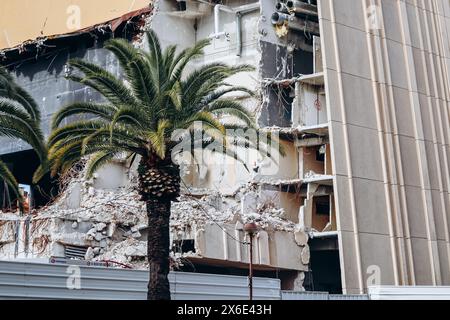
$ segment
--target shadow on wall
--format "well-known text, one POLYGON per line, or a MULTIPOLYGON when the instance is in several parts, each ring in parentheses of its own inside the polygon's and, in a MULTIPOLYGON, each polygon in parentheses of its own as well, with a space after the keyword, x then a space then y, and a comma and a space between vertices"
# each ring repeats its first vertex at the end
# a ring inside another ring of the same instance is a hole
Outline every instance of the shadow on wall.
MULTIPOLYGON (((29 150, 23 151, 1 156, 0 157, 9 167, 19 183, 20 184, 31 186, 31 193, 30 204, 32 209, 44 206, 52 199, 58 195, 58 184, 55 179, 51 179, 49 175, 47 175, 40 181, 39 185, 32 185, 32 177, 39 164, 39 160, 34 151, 29 150)), ((6 189, 3 181, 0 181, 0 209, 4 211, 9 211, 10 204, 14 207, 17 199, 6 189)))

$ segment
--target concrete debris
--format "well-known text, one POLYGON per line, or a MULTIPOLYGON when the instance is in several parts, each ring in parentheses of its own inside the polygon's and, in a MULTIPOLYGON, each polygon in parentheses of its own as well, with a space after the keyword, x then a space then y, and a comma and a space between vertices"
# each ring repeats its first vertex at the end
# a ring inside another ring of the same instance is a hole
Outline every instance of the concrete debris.
POLYGON ((58 243, 65 245, 85 246, 87 241, 90 241, 86 238, 86 234, 78 232, 74 232, 72 233, 54 233, 50 236, 52 236, 52 240, 58 243))
POLYGON ((122 188, 112 191, 98 190, 94 193, 82 192, 82 195, 79 207, 76 209, 67 209, 65 198, 61 199, 52 205, 42 209, 39 214, 39 218, 50 218, 54 217, 63 218, 69 220, 99 223, 98 231, 102 231, 106 226, 106 224, 112 221, 120 221, 122 225, 133 226, 146 219, 145 204, 139 200, 139 196, 137 192, 130 188, 122 188))
POLYGON ((86 252, 85 257, 86 260, 92 260, 94 257, 94 249, 91 247, 89 247, 86 252))
MULTIPOLYGON (((136 179, 132 179, 128 186, 110 190, 93 188, 93 180, 82 179, 84 172, 80 172, 78 176, 72 177, 61 197, 51 204, 41 209, 31 220, 31 229, 29 243, 34 247, 29 250, 35 257, 64 256, 65 245, 78 246, 87 248, 85 259, 97 261, 108 260, 131 265, 135 268, 144 268, 148 265, 145 258, 146 254, 147 216, 144 203, 136 190, 136 179)), ((278 208, 269 201, 261 201, 257 187, 251 184, 240 188, 232 197, 215 192, 202 196, 182 195, 178 202, 173 202, 170 226, 173 240, 193 239, 198 240, 207 224, 231 224, 242 230, 242 225, 250 221, 255 221, 262 230, 272 230, 294 232, 296 224, 284 218, 284 210, 278 208)), ((12 221, 22 221, 25 217, 3 212, 0 216, 0 243, 10 242, 15 240, 14 224, 5 222, 8 218, 12 221)), ((173 253, 173 265, 180 265, 184 257, 193 255, 200 256, 205 249, 199 247, 198 241, 194 241, 195 252, 173 253)))
POLYGON ((97 261, 113 261, 128 265, 132 265, 135 269, 148 269, 148 263, 146 259, 147 251, 147 245, 145 241, 141 241, 134 239, 129 238, 124 241, 119 242, 112 245, 103 253, 97 256, 92 260, 97 261))
POLYGON ((312 171, 310 171, 306 173, 305 172, 304 178, 307 179, 312 179, 317 178, 323 175, 318 174, 311 170, 312 171))
POLYGON ((14 242, 15 238, 14 233, 14 224, 12 223, 8 223, 5 221, 0 221, 0 244, 4 244, 14 242))
POLYGON ((303 272, 299 272, 297 276, 294 281, 294 285, 293 290, 296 291, 300 292, 305 291, 304 284, 305 277, 305 273, 303 272))
MULTIPOLYGON (((210 195, 199 199, 194 199, 184 196, 180 197, 180 202, 173 204, 171 227, 176 230, 184 230, 190 228, 199 228, 206 224, 217 223, 227 223, 233 221, 237 215, 241 223, 245 223, 251 221, 255 221, 262 229, 266 229, 284 231, 292 231, 295 227, 294 223, 283 218, 285 210, 277 208, 270 204, 264 203, 256 205, 256 211, 246 211, 242 212, 240 203, 234 198, 222 198, 222 210, 217 210, 214 204, 216 200, 216 195, 210 195)), ((239 194, 235 197, 239 198, 239 194)))
POLYGON ((141 237, 141 233, 138 231, 133 233, 130 235, 134 238, 140 238, 141 237))
POLYGON ((108 243, 106 239, 102 239, 101 241, 100 239, 100 248, 101 248, 103 249, 107 247, 108 243))
POLYGON ((298 231, 295 231, 294 235, 296 243, 300 246, 306 246, 309 238, 307 233, 301 230, 296 230, 298 231))
POLYGON ((109 224, 107 228, 106 236, 108 237, 112 237, 116 230, 117 225, 115 225, 117 224, 113 222, 109 224))
POLYGON ((257 180, 256 180, 252 183, 256 184, 254 185, 263 184, 275 186, 281 186, 294 185, 298 185, 302 183, 302 179, 273 179, 265 178, 261 178, 257 180))
POLYGON ((96 233, 94 237, 95 240, 97 241, 101 241, 103 239, 103 235, 100 233, 96 233))
POLYGON ((0 212, 0 216, 3 221, 10 220, 17 220, 19 219, 17 214, 16 213, 8 212, 3 212, 1 209, 0 212))
POLYGON ((101 231, 105 229, 107 225, 104 223, 100 223, 96 225, 96 229, 97 231, 101 231))
POLYGON ((305 246, 302 250, 301 255, 301 259, 303 264, 305 265, 309 264, 310 260, 310 251, 309 246, 305 246))

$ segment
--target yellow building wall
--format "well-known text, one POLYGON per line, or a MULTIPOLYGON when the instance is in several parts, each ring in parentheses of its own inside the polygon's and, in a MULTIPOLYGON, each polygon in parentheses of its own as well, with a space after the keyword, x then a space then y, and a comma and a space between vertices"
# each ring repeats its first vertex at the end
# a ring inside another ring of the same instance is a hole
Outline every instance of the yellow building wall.
POLYGON ((0 0, 0 49, 11 48, 27 40, 33 40, 39 37, 52 35, 69 33, 97 24, 108 21, 121 16, 129 12, 141 9, 149 5, 151 0, 0 0))

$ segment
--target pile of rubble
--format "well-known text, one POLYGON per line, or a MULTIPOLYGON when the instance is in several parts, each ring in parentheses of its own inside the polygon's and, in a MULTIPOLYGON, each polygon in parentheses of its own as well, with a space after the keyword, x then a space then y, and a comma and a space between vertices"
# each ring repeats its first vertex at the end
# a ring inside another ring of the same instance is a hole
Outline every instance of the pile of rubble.
MULTIPOLYGON (((31 230, 28 241, 32 247, 30 251, 39 256, 54 256, 56 244, 63 246, 78 246, 87 248, 85 260, 110 260, 132 265, 136 268, 145 267, 147 216, 144 202, 140 201, 140 197, 136 189, 136 179, 131 178, 128 186, 110 190, 95 189, 93 180, 85 180, 83 171, 72 177, 57 200, 35 213, 31 219, 31 230), (74 196, 78 199, 76 205, 72 205, 74 196)), ((258 204, 255 210, 244 210, 240 200, 252 193, 256 199, 258 190, 252 184, 242 188, 233 196, 225 196, 214 192, 200 196, 182 195, 178 202, 173 203, 170 226, 173 239, 194 239, 196 230, 202 230, 206 224, 222 224, 239 221, 243 222, 256 221, 262 229, 269 230, 294 231, 295 227, 294 223, 283 218, 284 212, 269 202, 258 204)), ((173 252, 173 259, 178 262, 183 256, 173 252)), ((2 214, 0 220, 8 215, 2 214)), ((191 251, 183 255, 192 255, 191 251)), ((59 249, 60 255, 63 249, 59 249)))

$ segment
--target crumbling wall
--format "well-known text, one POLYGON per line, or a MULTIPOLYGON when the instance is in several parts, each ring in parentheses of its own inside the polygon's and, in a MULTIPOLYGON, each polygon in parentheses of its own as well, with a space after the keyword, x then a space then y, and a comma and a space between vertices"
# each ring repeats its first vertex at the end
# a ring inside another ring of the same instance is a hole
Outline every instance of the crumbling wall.
MULTIPOLYGON (((145 206, 136 190, 135 172, 127 172, 128 185, 112 189, 95 188, 97 178, 85 181, 83 170, 76 175, 71 177, 60 197, 53 203, 39 210, 36 215, 27 217, 14 216, 21 226, 20 237, 25 239, 18 247, 22 258, 57 257, 65 256, 64 249, 69 246, 86 248, 84 259, 95 261, 112 261, 138 268, 146 268, 146 254, 147 220, 145 206), (30 219, 30 230, 24 231, 24 222, 30 219)), ((235 252, 231 259, 231 248, 236 249, 236 240, 245 241, 242 225, 249 221, 256 221, 261 228, 260 239, 257 246, 260 252, 255 263, 272 267, 304 271, 308 269, 308 261, 301 257, 305 243, 301 246, 295 243, 294 234, 297 224, 285 218, 283 209, 278 208, 267 196, 260 196, 261 190, 251 185, 243 186, 234 196, 225 196, 217 192, 212 192, 199 198, 184 194, 177 202, 173 203, 170 226, 171 230, 171 243, 178 240, 194 240, 195 250, 188 252, 172 251, 175 266, 188 257, 210 259, 220 259, 234 261, 242 264, 248 262, 247 247, 241 244, 239 254, 235 252), (272 240, 283 241, 284 245, 271 246, 272 240), (291 250, 285 250, 286 246, 291 246, 291 250), (221 230, 220 234, 213 230, 221 230)), ((13 244, 16 232, 12 229, 13 223, 7 222, 8 228, 0 227, 2 242, 10 245, 3 250, 2 258, 13 258, 16 250, 13 244), (10 251, 7 256, 4 251, 10 251)), ((111 166, 106 166, 103 172, 106 174, 120 164, 116 163, 111 166)))
MULTIPOLYGON (((248 64, 255 67, 255 71, 242 73, 228 79, 229 83, 238 86, 243 86, 258 91, 259 87, 259 65, 261 54, 258 47, 260 15, 258 9, 242 16, 241 25, 242 52, 238 56, 237 51, 238 44, 236 15, 230 12, 220 11, 219 20, 219 30, 227 34, 216 37, 212 35, 215 31, 213 10, 215 3, 207 4, 203 3, 194 15, 189 9, 185 11, 178 11, 175 1, 155 1, 154 15, 150 19, 149 26, 160 36, 163 47, 175 44, 181 49, 192 46, 199 39, 211 38, 211 44, 205 48, 205 55, 193 63, 187 68, 187 72, 208 63, 220 62, 231 65, 248 64), (169 29, 174 31, 168 33, 169 29)), ((247 183, 251 178, 251 173, 246 170, 242 164, 236 161, 224 160, 221 156, 211 155, 204 152, 204 162, 199 166, 194 165, 189 168, 190 172, 186 174, 184 181, 191 187, 198 189, 207 189, 214 190, 224 193, 234 193, 237 186, 247 183)), ((236 99, 255 114, 259 113, 260 103, 259 99, 248 98, 247 94, 239 93, 227 94, 228 98, 236 99)), ((233 0, 224 3, 227 7, 236 8, 254 1, 233 0)), ((247 151, 242 150, 237 153, 244 158, 247 151)))
MULTIPOLYGON (((118 63, 112 59, 112 55, 102 48, 103 43, 99 42, 90 48, 86 48, 84 43, 77 44, 77 49, 74 53, 68 49, 56 52, 49 58, 40 58, 33 62, 25 61, 17 65, 14 69, 17 83, 30 93, 40 107, 42 115, 42 128, 45 134, 49 134, 51 127, 50 123, 53 113, 64 105, 79 101, 99 101, 103 99, 97 92, 87 87, 66 79, 65 74, 69 71, 64 67, 70 58, 78 57, 99 65, 116 75, 120 74, 119 73, 118 63)), ((0 137, 0 154, 5 154, 30 149, 30 146, 23 142, 0 137)))
MULTIPOLYGON (((299 202, 290 203, 289 197, 281 194, 281 190, 264 190, 256 179, 263 164, 256 160, 246 164, 252 170, 248 173, 240 164, 233 162, 224 167, 211 165, 189 172, 183 172, 183 179, 188 186, 178 202, 173 203, 171 222, 171 242, 194 241, 194 249, 186 252, 172 250, 174 265, 182 264, 185 258, 232 262, 241 267, 249 261, 242 225, 248 221, 256 221, 261 228, 256 243, 255 264, 276 269, 296 270, 301 272, 295 281, 298 288, 302 286, 305 271, 309 270, 309 256, 308 236, 299 224, 299 202)), ((32 231, 28 235, 29 248, 26 257, 64 256, 66 246, 78 246, 86 249, 84 258, 93 261, 112 261, 138 268, 146 268, 146 250, 147 220, 144 202, 140 201, 135 188, 136 183, 135 168, 128 170, 123 163, 118 162, 104 168, 91 180, 85 180, 82 172, 70 178, 60 198, 53 203, 41 209, 30 221, 32 231)), ((292 74, 293 60, 288 44, 278 39, 267 20, 271 12, 266 7, 270 1, 263 1, 262 15, 257 11, 242 18, 243 50, 241 56, 236 56, 236 23, 234 15, 221 13, 220 29, 229 33, 229 37, 215 38, 207 48, 205 57, 195 62, 192 67, 215 61, 226 62, 230 64, 248 63, 256 67, 254 71, 231 78, 230 83, 259 89, 261 77, 282 78, 292 74), (283 54, 271 55, 272 49, 283 54)), ((214 30, 212 6, 206 14, 195 19, 175 17, 169 1, 156 1, 154 15, 148 19, 147 25, 161 35, 163 45, 178 44, 183 48, 192 45, 196 40, 208 37, 214 30), (167 34, 169 28, 176 31, 167 34)), ((273 97, 261 88, 261 99, 248 98, 241 95, 232 96, 256 114, 262 125, 274 125, 280 116, 267 109, 273 97), (260 119, 268 119, 266 123, 260 119)), ((286 146, 288 156, 275 163, 271 159, 272 167, 278 168, 265 177, 271 180, 285 180, 298 179, 298 154, 292 143, 286 146)), ((230 1, 227 5, 232 6, 243 5, 245 1, 230 1)), ((292 201, 304 200, 296 195, 292 201)), ((115 73, 117 65, 113 63, 111 67, 115 73)), ((62 90, 71 96, 71 90, 62 90)), ((8 250, 15 247, 8 243, 8 250)), ((97 53, 103 57, 104 52, 97 53)))
POLYGON ((16 226, 17 220, 13 218, 9 218, 4 214, 2 212, 2 216, 5 215, 5 216, 0 222, 0 255, 4 257, 14 256, 14 246, 16 239, 16 226))
POLYGON ((2 9, 0 13, 1 29, 5 31, 0 40, 0 49, 13 47, 19 45, 23 42, 40 37, 46 37, 73 32, 82 29, 116 18, 131 11, 140 9, 149 5, 153 1, 145 0, 135 0, 131 1, 115 0, 108 1, 107 5, 100 1, 81 1, 61 0, 57 1, 47 0, 25 3, 18 1, 6 1, 2 3, 2 9))
MULTIPOLYGON (((276 10, 276 2, 261 0, 261 17, 259 27, 260 38, 259 39, 259 45, 261 53, 260 74, 261 79, 272 80, 278 80, 289 79, 304 74, 309 74, 313 73, 313 58, 312 35, 306 30, 303 32, 297 32, 289 31, 284 28, 282 32, 273 25, 271 17, 276 10)), ((292 119, 293 87, 280 85, 281 86, 274 86, 266 84, 263 85, 264 98, 259 116, 259 124, 262 126, 271 126, 290 127, 292 124, 292 119)))

